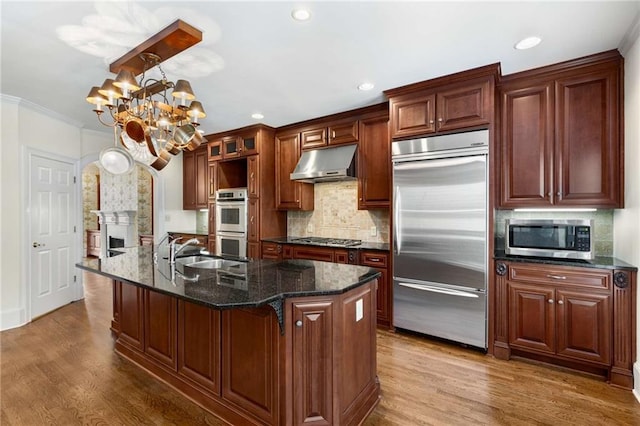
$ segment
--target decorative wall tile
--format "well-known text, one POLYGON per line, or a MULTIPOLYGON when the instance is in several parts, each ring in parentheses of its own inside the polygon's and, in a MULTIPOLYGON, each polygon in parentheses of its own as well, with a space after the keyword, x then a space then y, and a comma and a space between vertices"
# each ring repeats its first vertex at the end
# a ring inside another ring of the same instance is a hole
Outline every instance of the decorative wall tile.
POLYGON ((389 211, 385 209, 377 210, 357 210, 357 181, 347 181, 345 182, 327 182, 314 184, 315 210, 311 212, 288 211, 287 234, 291 236, 310 236, 357 239, 365 241, 381 243, 388 243, 390 238, 389 223, 389 211), (376 229, 376 236, 371 236, 371 229, 374 225, 376 229))

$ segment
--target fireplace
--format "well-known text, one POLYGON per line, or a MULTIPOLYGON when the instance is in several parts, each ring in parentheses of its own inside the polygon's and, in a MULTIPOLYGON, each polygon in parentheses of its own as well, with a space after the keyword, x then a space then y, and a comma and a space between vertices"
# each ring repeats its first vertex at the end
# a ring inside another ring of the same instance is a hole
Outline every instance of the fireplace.
POLYGON ((100 258, 104 258, 108 257, 109 251, 117 248, 132 247, 137 245, 137 240, 136 211, 125 210, 121 211, 99 211, 95 210, 91 212, 98 215, 100 226, 100 258))

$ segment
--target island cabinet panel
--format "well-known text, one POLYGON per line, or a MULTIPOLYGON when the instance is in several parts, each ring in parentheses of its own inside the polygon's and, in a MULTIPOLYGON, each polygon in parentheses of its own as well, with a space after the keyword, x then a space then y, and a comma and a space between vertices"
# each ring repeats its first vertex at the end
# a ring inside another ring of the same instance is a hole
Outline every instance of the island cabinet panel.
POLYGON ((274 424, 279 415, 278 408, 278 392, 279 387, 278 366, 279 338, 280 332, 278 323, 271 307, 261 307, 253 309, 238 309, 226 310, 222 312, 222 398, 235 404, 269 424, 274 424))
POLYGON ((180 300, 178 304, 178 373, 182 376, 187 378, 215 395, 220 395, 221 389, 220 376, 221 372, 220 357, 220 311, 211 309, 202 305, 180 300))
POLYGON ((616 50, 503 77, 499 90, 501 100, 500 145, 502 165, 500 169, 501 191, 499 206, 504 208, 561 206, 607 208, 620 208, 624 206, 623 113, 622 91, 623 81, 623 59, 616 50))
POLYGON ((119 283, 120 291, 120 299, 118 304, 120 329, 119 339, 123 344, 140 351, 144 351, 144 304, 143 289, 139 287, 123 283, 119 283))
POLYGON ((144 350, 146 354, 161 363, 175 370, 177 367, 176 344, 177 324, 177 299, 170 296, 148 290, 144 290, 144 350))
POLYGON ((332 400, 333 381, 332 372, 332 354, 333 304, 331 300, 321 301, 293 303, 293 319, 294 323, 293 338, 293 392, 295 399, 293 419, 296 425, 306 424, 333 425, 332 400))

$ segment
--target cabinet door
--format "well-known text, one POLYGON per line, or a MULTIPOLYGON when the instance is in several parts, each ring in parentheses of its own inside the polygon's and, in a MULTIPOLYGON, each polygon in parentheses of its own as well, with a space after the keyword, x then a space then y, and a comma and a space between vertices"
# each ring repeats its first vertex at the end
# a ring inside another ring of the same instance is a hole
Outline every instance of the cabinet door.
POLYGON ((390 295, 390 284, 388 276, 388 254, 379 252, 371 251, 372 252, 363 251, 361 254, 360 264, 376 268, 383 275, 378 278, 378 283, 376 295, 377 321, 378 325, 389 326, 391 318, 390 313, 391 302, 390 295))
POLYGON ((241 155, 246 156, 251 155, 258 154, 258 137, 257 132, 253 131, 251 132, 240 136, 241 142, 240 151, 241 155))
POLYGON ((278 409, 279 376, 280 332, 278 322, 274 311, 270 306, 251 309, 231 309, 222 311, 222 398, 233 403, 255 415, 263 422, 267 424, 277 424, 276 416, 278 409))
POLYGON ((611 342, 611 321, 612 315, 611 298, 610 294, 588 293, 557 289, 556 298, 558 344, 557 351, 559 355, 607 364, 610 362, 611 342))
POLYGON ((509 282, 509 344, 515 347, 534 349, 540 352, 555 353, 555 331, 554 289, 541 286, 516 284, 509 282))
POLYGON ((207 176, 208 184, 207 189, 208 187, 208 201, 210 202, 214 201, 217 189, 217 176, 218 162, 208 162, 208 172, 207 176))
POLYGON ((144 351, 144 310, 143 289, 133 285, 120 283, 119 317, 120 330, 119 341, 128 346, 140 351, 144 351))
POLYGON ((259 200, 255 198, 250 198, 248 201, 248 242, 259 242, 259 200))
POLYGON ((328 145, 337 145, 358 142, 359 138, 359 120, 348 120, 339 122, 333 123, 327 129, 328 136, 327 141, 328 145))
POLYGON ((409 96, 395 100, 391 99, 390 103, 391 119, 392 126, 391 135, 392 138, 402 138, 412 136, 418 136, 436 131, 435 118, 435 107, 436 97, 434 93, 420 96, 409 96))
POLYGON ((196 304, 180 300, 178 304, 178 373, 201 386, 216 395, 220 395, 220 375, 221 371, 220 360, 220 311, 196 304))
POLYGON ((313 210, 313 185, 298 182, 290 180, 290 175, 293 171, 300 157, 299 133, 289 134, 277 135, 275 139, 276 149, 276 203, 277 209, 284 210, 313 210))
POLYGON ((384 116, 362 120, 360 124, 360 137, 358 157, 359 176, 358 183, 358 209, 381 208, 388 208, 390 203, 390 146, 388 124, 388 116, 384 116))
POLYGON ((208 176, 209 164, 207 158, 207 151, 203 149, 199 149, 195 151, 195 186, 196 184, 195 192, 196 196, 195 203, 195 209, 206 209, 208 204, 210 187, 208 176))
POLYGON ((534 206, 548 206, 553 203, 552 184, 553 152, 553 120, 552 95, 553 91, 551 83, 530 86, 509 86, 502 89, 501 94, 502 110, 501 133, 501 155, 502 163, 500 169, 501 183, 500 206, 505 207, 534 206))
POLYGON ((258 242, 248 242, 247 245, 247 257, 250 259, 259 259, 261 258, 260 253, 260 243, 258 242))
POLYGON ((144 351, 150 357, 174 370, 177 368, 176 342, 177 328, 177 299, 154 291, 144 290, 144 351))
POLYGON ((333 306, 331 301, 307 302, 293 302, 292 326, 293 368, 293 393, 294 397, 293 410, 293 424, 297 425, 308 424, 316 424, 329 425, 333 424, 332 418, 333 372, 332 360, 333 356, 332 334, 333 320, 333 306))
POLYGON ((335 262, 334 249, 330 248, 316 247, 313 246, 297 245, 292 246, 293 250, 292 259, 301 259, 316 260, 330 262, 335 262))
POLYGON ((216 250, 215 235, 211 235, 211 233, 209 236, 207 248, 207 251, 212 254, 216 254, 216 250))
POLYGON ((241 145, 242 139, 235 135, 231 136, 225 137, 222 140, 222 154, 224 158, 230 158, 239 157, 241 152, 241 145))
POLYGON ((621 185, 623 168, 620 159, 620 132, 619 68, 616 66, 606 69, 560 79, 556 81, 555 91, 556 115, 556 153, 557 199, 556 204, 561 205, 604 207, 610 208, 622 207, 623 189, 621 185))
POLYGON ((222 140, 218 140, 214 141, 208 142, 208 160, 211 161, 215 161, 219 160, 223 158, 222 151, 222 140))
POLYGON ((488 124, 490 120, 489 114, 492 110, 491 106, 492 96, 490 92, 492 86, 489 80, 481 82, 438 91, 436 110, 437 118, 436 131, 448 131, 488 124))
POLYGON ((262 258, 267 259, 282 260, 282 246, 278 244, 270 242, 262 242, 262 258))
POLYGON ((248 197, 259 197, 259 167, 258 156, 252 156, 247 158, 248 190, 248 197))
POLYGON ((216 204, 212 202, 211 201, 208 205, 208 233, 211 237, 211 235, 215 235, 216 231, 215 230, 215 219, 216 207, 215 209, 216 204))
POLYGON ((183 210, 196 210, 196 165, 195 152, 184 151, 182 154, 183 162, 183 210))
POLYGON ((327 143, 326 127, 321 127, 319 128, 302 131, 300 135, 301 141, 301 149, 305 150, 325 146, 327 143))

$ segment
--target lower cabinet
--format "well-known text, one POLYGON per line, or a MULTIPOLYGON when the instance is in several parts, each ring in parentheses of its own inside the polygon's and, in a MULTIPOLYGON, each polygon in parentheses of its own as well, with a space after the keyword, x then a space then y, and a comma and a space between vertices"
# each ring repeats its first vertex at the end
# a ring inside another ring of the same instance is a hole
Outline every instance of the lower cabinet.
MULTIPOLYGON (((269 306, 219 310, 118 281, 113 281, 114 297, 112 330, 116 338, 116 351, 231 424, 297 425, 314 424, 348 425, 360 424, 378 402, 380 389, 377 376, 374 290, 377 284, 375 280, 342 294, 286 299, 281 307, 285 319, 280 323, 275 310, 269 306)), ((298 271, 304 281, 309 282, 303 271, 298 271)))
POLYGON ((383 275, 378 279, 377 298, 377 318, 379 326, 390 327, 391 323, 391 296, 389 274, 389 253, 381 251, 361 251, 359 264, 372 267, 379 271, 383 275))
POLYGON ((496 273, 494 351, 496 357, 507 359, 513 354, 532 357, 570 367, 593 372, 602 371, 613 384, 625 387, 632 385, 632 363, 635 359, 632 328, 635 321, 633 310, 635 288, 635 272, 538 264, 496 262, 496 273))

